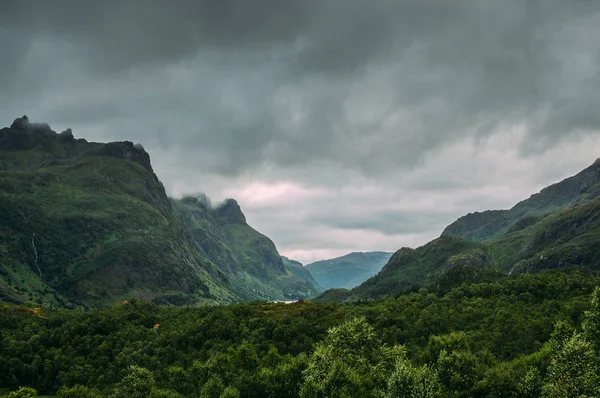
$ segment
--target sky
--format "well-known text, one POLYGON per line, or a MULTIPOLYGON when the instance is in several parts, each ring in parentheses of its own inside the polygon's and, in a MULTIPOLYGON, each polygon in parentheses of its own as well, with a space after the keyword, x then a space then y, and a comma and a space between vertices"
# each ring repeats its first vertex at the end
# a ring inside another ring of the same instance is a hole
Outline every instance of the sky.
POLYGON ((231 196, 238 201, 250 225, 271 238, 283 255, 307 263, 355 251, 396 250, 404 246, 417 247, 438 236, 445 226, 468 212, 510 207, 549 184, 575 174, 600 156, 600 0, 189 0, 70 1, 0 0, 0 125, 6 125, 26 113, 32 121, 48 123, 56 132, 72 127, 75 137, 98 141, 126 140, 141 143, 151 156, 153 168, 172 197, 205 193, 215 203, 231 196))

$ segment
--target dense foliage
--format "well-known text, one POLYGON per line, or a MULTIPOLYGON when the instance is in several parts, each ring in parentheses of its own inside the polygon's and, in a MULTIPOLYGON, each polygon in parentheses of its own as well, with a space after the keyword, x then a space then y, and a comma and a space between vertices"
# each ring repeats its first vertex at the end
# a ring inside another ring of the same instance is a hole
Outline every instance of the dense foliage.
POLYGON ((111 308, 90 311, 6 306, 0 309, 0 386, 15 391, 20 387, 34 388, 41 394, 54 394, 60 397, 149 397, 372 397, 540 397, 598 396, 600 344, 600 289, 594 290, 600 283, 599 275, 576 272, 549 272, 478 283, 465 283, 446 292, 434 294, 424 289, 381 300, 346 304, 320 304, 301 301, 293 304, 257 303, 210 307, 173 308, 132 300, 111 308))

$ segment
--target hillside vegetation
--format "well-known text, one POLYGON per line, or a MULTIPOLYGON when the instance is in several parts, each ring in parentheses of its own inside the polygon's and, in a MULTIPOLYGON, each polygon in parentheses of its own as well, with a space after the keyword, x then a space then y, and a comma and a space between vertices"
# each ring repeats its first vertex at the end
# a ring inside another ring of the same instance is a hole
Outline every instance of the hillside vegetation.
POLYGON ((250 227, 236 202, 232 199, 215 209, 204 208, 196 198, 169 199, 161 182, 153 171, 148 153, 140 146, 130 142, 94 143, 74 138, 70 129, 58 134, 44 124, 35 124, 24 117, 18 119, 8 128, 0 129, 0 301, 73 307, 111 305, 132 297, 170 305, 215 304, 257 299, 286 300, 316 296, 321 290, 312 281, 298 276, 284 264, 272 241, 250 227))
POLYGON ((83 312, 74 310, 0 306, 0 386, 13 390, 26 386, 60 397, 313 397, 491 397, 504 398, 529 397, 598 396, 600 341, 600 288, 592 295, 600 280, 597 273, 547 271, 543 273, 503 277, 497 281, 460 283, 443 294, 424 290, 372 302, 316 304, 302 301, 292 304, 257 303, 185 308, 162 307, 134 300, 114 307, 83 312), (562 391, 578 392, 574 395, 560 395, 562 391))
POLYGON ((176 214, 188 228, 197 247, 204 254, 227 275, 235 292, 247 300, 290 300, 313 297, 319 294, 322 290, 314 281, 307 271, 302 275, 298 274, 296 265, 289 261, 285 261, 279 254, 273 242, 267 237, 258 232, 248 225, 238 203, 233 199, 229 199, 215 208, 195 197, 188 197, 172 201, 176 214))
POLYGON ((175 216, 162 185, 152 170, 148 154, 141 147, 129 142, 101 144, 75 140, 69 130, 58 135, 45 125, 31 124, 26 117, 16 120, 11 127, 0 130, 0 152, 2 161, 0 173, 0 296, 3 301, 49 303, 66 305, 73 301, 93 305, 116 303, 126 297, 134 296, 151 300, 159 298, 166 302, 180 302, 184 295, 188 303, 228 302, 238 297, 231 291, 225 274, 197 252, 185 227, 175 216))
POLYGON ((544 189, 540 192, 514 206, 511 210, 490 211, 471 214, 460 218, 445 229, 440 237, 416 249, 402 248, 395 253, 379 273, 354 289, 326 292, 319 297, 318 301, 374 299, 396 294, 403 291, 425 287, 435 290, 443 288, 437 281, 442 276, 447 280, 459 275, 500 275, 535 272, 544 270, 576 267, 591 270, 600 270, 600 160, 574 176, 544 189))

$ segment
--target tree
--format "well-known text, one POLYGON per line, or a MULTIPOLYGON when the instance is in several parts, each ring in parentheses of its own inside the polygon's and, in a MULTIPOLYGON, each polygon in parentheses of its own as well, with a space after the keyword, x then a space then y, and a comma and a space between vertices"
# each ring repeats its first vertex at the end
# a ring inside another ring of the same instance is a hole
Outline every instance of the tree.
POLYGON ((591 305, 591 309, 585 312, 584 319, 582 323, 583 337, 594 344, 596 345, 596 349, 600 349, 600 287, 596 287, 592 294, 591 305))
POLYGON ((469 351, 459 350, 447 351, 442 349, 437 362, 437 368, 440 380, 445 390, 454 392, 456 397, 469 396, 469 391, 473 388, 480 377, 482 373, 482 366, 478 357, 469 351))
POLYGON ((114 398, 146 398, 150 396, 154 386, 154 379, 152 373, 147 369, 132 364, 128 369, 128 373, 116 386, 112 396, 114 398))
POLYGON ((543 387, 543 396, 550 398, 595 397, 600 395, 600 379, 597 359, 593 344, 578 333, 568 334, 568 330, 564 324, 558 323, 550 343, 552 348, 551 359, 546 382, 543 387))
POLYGON ((382 344, 376 336, 374 328, 368 324, 365 317, 350 320, 341 325, 330 329, 325 340, 317 344, 304 373, 304 381, 300 390, 300 396, 305 398, 328 397, 365 397, 381 394, 385 390, 388 377, 399 359, 405 359, 405 350, 399 346, 391 347, 382 344))
POLYGON ((240 394, 238 390, 235 388, 230 386, 226 388, 225 388, 223 392, 220 397, 221 398, 240 398, 240 394))
POLYGON ((9 393, 8 398, 30 398, 37 397, 37 392, 35 389, 28 387, 19 387, 19 389, 13 392, 9 393))
POLYGON ((290 398, 297 397, 302 381, 302 371, 307 368, 308 359, 307 355, 303 353, 295 357, 288 354, 280 362, 273 366, 261 368, 257 375, 257 381, 255 386, 251 386, 253 392, 262 397, 269 398, 290 398))
POLYGON ((190 381, 189 375, 183 368, 176 366, 172 366, 167 369, 167 375, 170 387, 174 390, 181 394, 186 395, 191 395, 194 389, 194 387, 190 381))
POLYGON ((225 388, 222 381, 219 377, 211 377, 203 386, 200 391, 199 397, 204 398, 219 398, 223 392, 225 388))
POLYGON ((87 388, 89 387, 78 385, 70 387, 62 387, 57 393, 57 398, 101 398, 102 396, 98 390, 92 389, 87 388))
POLYGON ((175 391, 171 390, 158 389, 154 389, 151 394, 149 398, 183 398, 183 395, 181 395, 175 391))
POLYGON ((394 398, 398 397, 409 398, 435 398, 440 397, 441 391, 441 387, 436 372, 427 366, 415 367, 407 360, 398 360, 396 367, 388 382, 386 398, 394 398))
POLYGON ((526 398, 536 398, 540 397, 542 393, 543 383, 541 375, 537 368, 531 368, 525 375, 519 384, 518 387, 519 396, 526 398))

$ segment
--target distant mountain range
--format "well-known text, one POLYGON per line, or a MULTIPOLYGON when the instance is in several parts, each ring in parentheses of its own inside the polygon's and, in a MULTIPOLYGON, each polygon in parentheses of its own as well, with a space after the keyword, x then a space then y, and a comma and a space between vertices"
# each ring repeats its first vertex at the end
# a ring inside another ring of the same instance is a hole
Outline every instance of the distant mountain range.
POLYGON ((326 289, 335 288, 351 288, 358 285, 379 272, 389 259, 392 253, 376 251, 378 252, 355 252, 339 257, 327 260, 323 260, 306 265, 305 267, 315 279, 319 285, 326 289))
POLYGON ((70 129, 58 134, 45 124, 32 123, 25 116, 15 120, 11 127, 0 129, 0 301, 19 303, 42 303, 65 306, 81 303, 92 306, 111 304, 132 297, 150 300, 162 304, 178 305, 231 302, 249 300, 286 300, 311 297, 322 291, 312 279, 304 279, 293 264, 285 265, 272 241, 249 226, 237 202, 231 199, 212 209, 196 198, 169 199, 161 183, 153 171, 148 153, 140 146, 130 142, 94 143, 74 138, 70 129))
POLYGON ((351 290, 335 289, 324 292, 317 300, 339 300, 374 299, 396 294, 411 289, 427 288, 440 291, 461 283, 493 280, 518 273, 536 272, 551 269, 576 267, 595 270, 600 269, 600 159, 576 175, 546 188, 508 210, 497 210, 467 214, 445 228, 440 237, 416 249, 402 248, 396 252, 378 274, 351 290))

